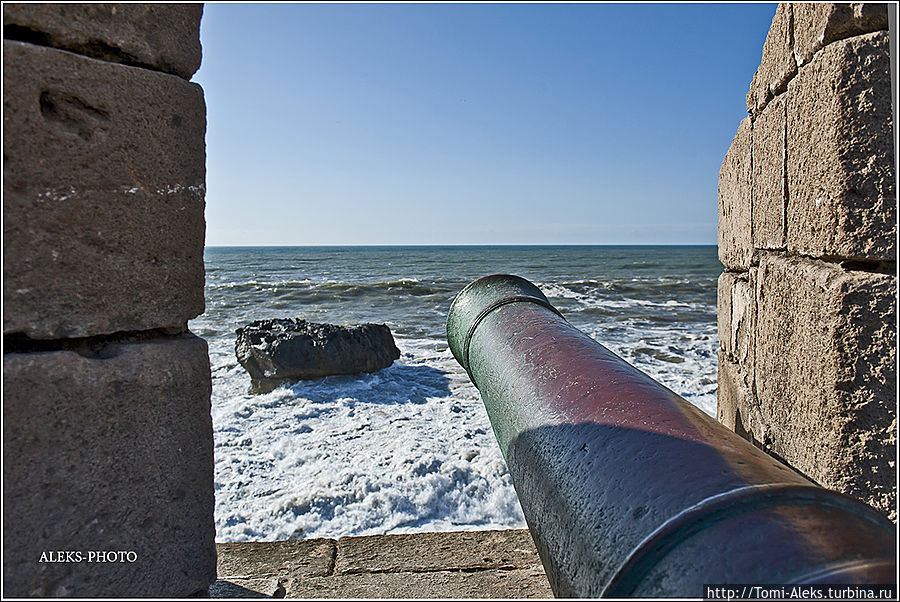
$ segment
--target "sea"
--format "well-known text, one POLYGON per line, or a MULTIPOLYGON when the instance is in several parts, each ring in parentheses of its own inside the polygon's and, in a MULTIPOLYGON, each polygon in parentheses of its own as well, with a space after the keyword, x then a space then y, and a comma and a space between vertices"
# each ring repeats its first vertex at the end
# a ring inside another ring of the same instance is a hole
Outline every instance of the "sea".
POLYGON ((716 281, 722 269, 715 246, 458 246, 348 247, 207 247, 206 252, 206 312, 188 324, 192 332, 208 341, 212 375, 212 413, 215 447, 215 520, 217 541, 258 541, 409 532, 520 528, 526 524, 480 396, 450 352, 444 335, 447 312, 455 294, 471 281, 488 274, 515 274, 534 282, 570 323, 710 415, 715 415, 717 366, 716 281), (235 329, 256 320, 283 317, 346 325, 374 322, 389 325, 402 356, 389 367, 371 374, 333 376, 281 386, 266 394, 250 394, 250 377, 234 356, 235 329))

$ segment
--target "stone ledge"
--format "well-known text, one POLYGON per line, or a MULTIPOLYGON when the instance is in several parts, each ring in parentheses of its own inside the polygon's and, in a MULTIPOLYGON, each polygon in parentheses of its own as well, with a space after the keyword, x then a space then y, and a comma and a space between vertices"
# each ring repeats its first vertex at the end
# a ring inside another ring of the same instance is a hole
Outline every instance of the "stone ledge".
POLYGON ((208 590, 209 597, 385 598, 549 598, 552 593, 528 529, 405 534, 271 542, 217 543, 219 579, 208 590))

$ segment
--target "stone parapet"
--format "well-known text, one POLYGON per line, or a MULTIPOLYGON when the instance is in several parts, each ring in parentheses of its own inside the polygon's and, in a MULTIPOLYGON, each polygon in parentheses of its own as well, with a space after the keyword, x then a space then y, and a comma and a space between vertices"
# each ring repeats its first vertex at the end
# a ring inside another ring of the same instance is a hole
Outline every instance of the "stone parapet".
POLYGON ((201 54, 199 32, 203 4, 174 4, 170 5, 111 3, 100 4, 60 3, 27 4, 23 3, 3 3, 4 37, 67 50, 83 55, 107 61, 142 67, 165 72, 189 79, 200 66, 201 54))
POLYGON ((210 413, 210 375, 206 341, 188 334, 170 338, 136 342, 109 343, 75 350, 5 354, 3 362, 3 503, 3 595, 13 597, 185 596, 205 588, 215 577, 212 433, 210 413), (133 560, 106 562, 90 561, 90 551, 134 552, 133 560), (81 557, 55 563, 53 555, 61 551, 79 552, 81 557))
POLYGON ((760 65, 754 75, 746 98, 748 113, 755 117, 761 113, 771 99, 785 91, 788 83, 798 72, 798 68, 809 62, 814 54, 832 42, 888 28, 887 5, 878 3, 780 3, 777 8, 763 47, 760 65))
POLYGON ((719 357, 718 420, 822 485, 864 499, 896 521, 895 463, 896 449, 896 279, 894 274, 845 269, 830 262, 763 252, 759 268, 751 269, 746 280, 742 274, 724 272, 719 281, 720 348, 719 357))
POLYGON ((202 88, 185 80, 199 67, 201 5, 156 4, 4 4, 3 92, 4 112, 3 236, 4 424, 3 596, 182 597, 204 590, 215 578, 210 374, 206 343, 186 333, 188 320, 204 312, 205 107, 202 88))
MULTIPOLYGON (((836 40, 822 47, 781 86, 771 88, 782 91, 750 109, 751 117, 743 120, 719 172, 719 257, 727 269, 748 269, 757 250, 788 250, 795 254, 835 260, 894 261, 896 257, 896 202, 888 38, 886 30, 836 40)), ((781 4, 773 21, 773 32, 790 23, 788 8, 781 4)), ((857 14, 871 15, 868 5, 853 5, 857 14)), ((821 14, 843 14, 844 8, 835 13, 819 7, 821 14)), ((861 20, 849 23, 881 23, 878 19, 861 20)), ((834 5, 798 5, 793 8, 802 12, 801 6, 826 7, 834 5)), ((835 31, 857 31, 848 25, 835 31)), ((764 52, 764 60, 774 61, 770 53, 764 52)))
POLYGON ((723 162, 719 179, 719 256, 726 269, 718 284, 719 371, 718 420, 819 483, 865 500, 896 520, 895 462, 896 396, 895 268, 897 225, 890 70, 886 5, 856 4, 779 4, 763 49, 762 59, 747 96, 748 118, 744 119, 723 162))
POLYGON ((4 249, 4 334, 17 333, 40 339, 80 337, 157 328, 183 329, 187 321, 203 312, 204 262, 205 106, 201 87, 174 76, 78 56, 69 52, 4 39, 4 249))

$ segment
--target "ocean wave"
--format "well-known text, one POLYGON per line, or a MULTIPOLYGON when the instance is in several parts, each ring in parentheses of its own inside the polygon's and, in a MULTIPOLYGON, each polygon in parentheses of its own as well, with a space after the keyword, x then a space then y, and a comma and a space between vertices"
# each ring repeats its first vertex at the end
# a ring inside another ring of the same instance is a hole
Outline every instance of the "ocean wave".
POLYGON ((540 287, 548 299, 571 299, 577 301, 586 308, 609 309, 660 308, 664 310, 669 310, 673 308, 680 308, 703 311, 715 311, 715 306, 707 302, 690 302, 669 298, 649 299, 645 297, 639 298, 626 297, 619 294, 610 294, 600 289, 585 291, 579 291, 563 284, 551 283, 540 287))
POLYGON ((448 283, 428 282, 413 278, 401 278, 391 280, 367 282, 352 282, 337 280, 314 281, 310 279, 270 281, 251 280, 240 282, 207 283, 207 288, 210 292, 222 290, 234 293, 247 292, 266 292, 283 293, 299 292, 313 296, 320 295, 332 296, 337 295, 355 297, 371 294, 388 294, 398 292, 414 296, 424 296, 440 294, 446 295, 454 291, 454 287, 448 283))

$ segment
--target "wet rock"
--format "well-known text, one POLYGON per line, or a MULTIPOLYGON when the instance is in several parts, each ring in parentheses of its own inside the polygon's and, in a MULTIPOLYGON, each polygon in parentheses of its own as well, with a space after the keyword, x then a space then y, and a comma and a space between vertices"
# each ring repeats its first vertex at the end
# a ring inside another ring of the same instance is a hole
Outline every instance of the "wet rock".
POLYGON ((280 383, 314 379, 331 375, 373 372, 389 366, 400 356, 389 328, 382 324, 365 324, 357 326, 343 326, 310 322, 299 319, 272 319, 253 322, 237 330, 235 350, 238 361, 250 373, 253 383, 252 392, 263 392, 271 390, 280 383))

